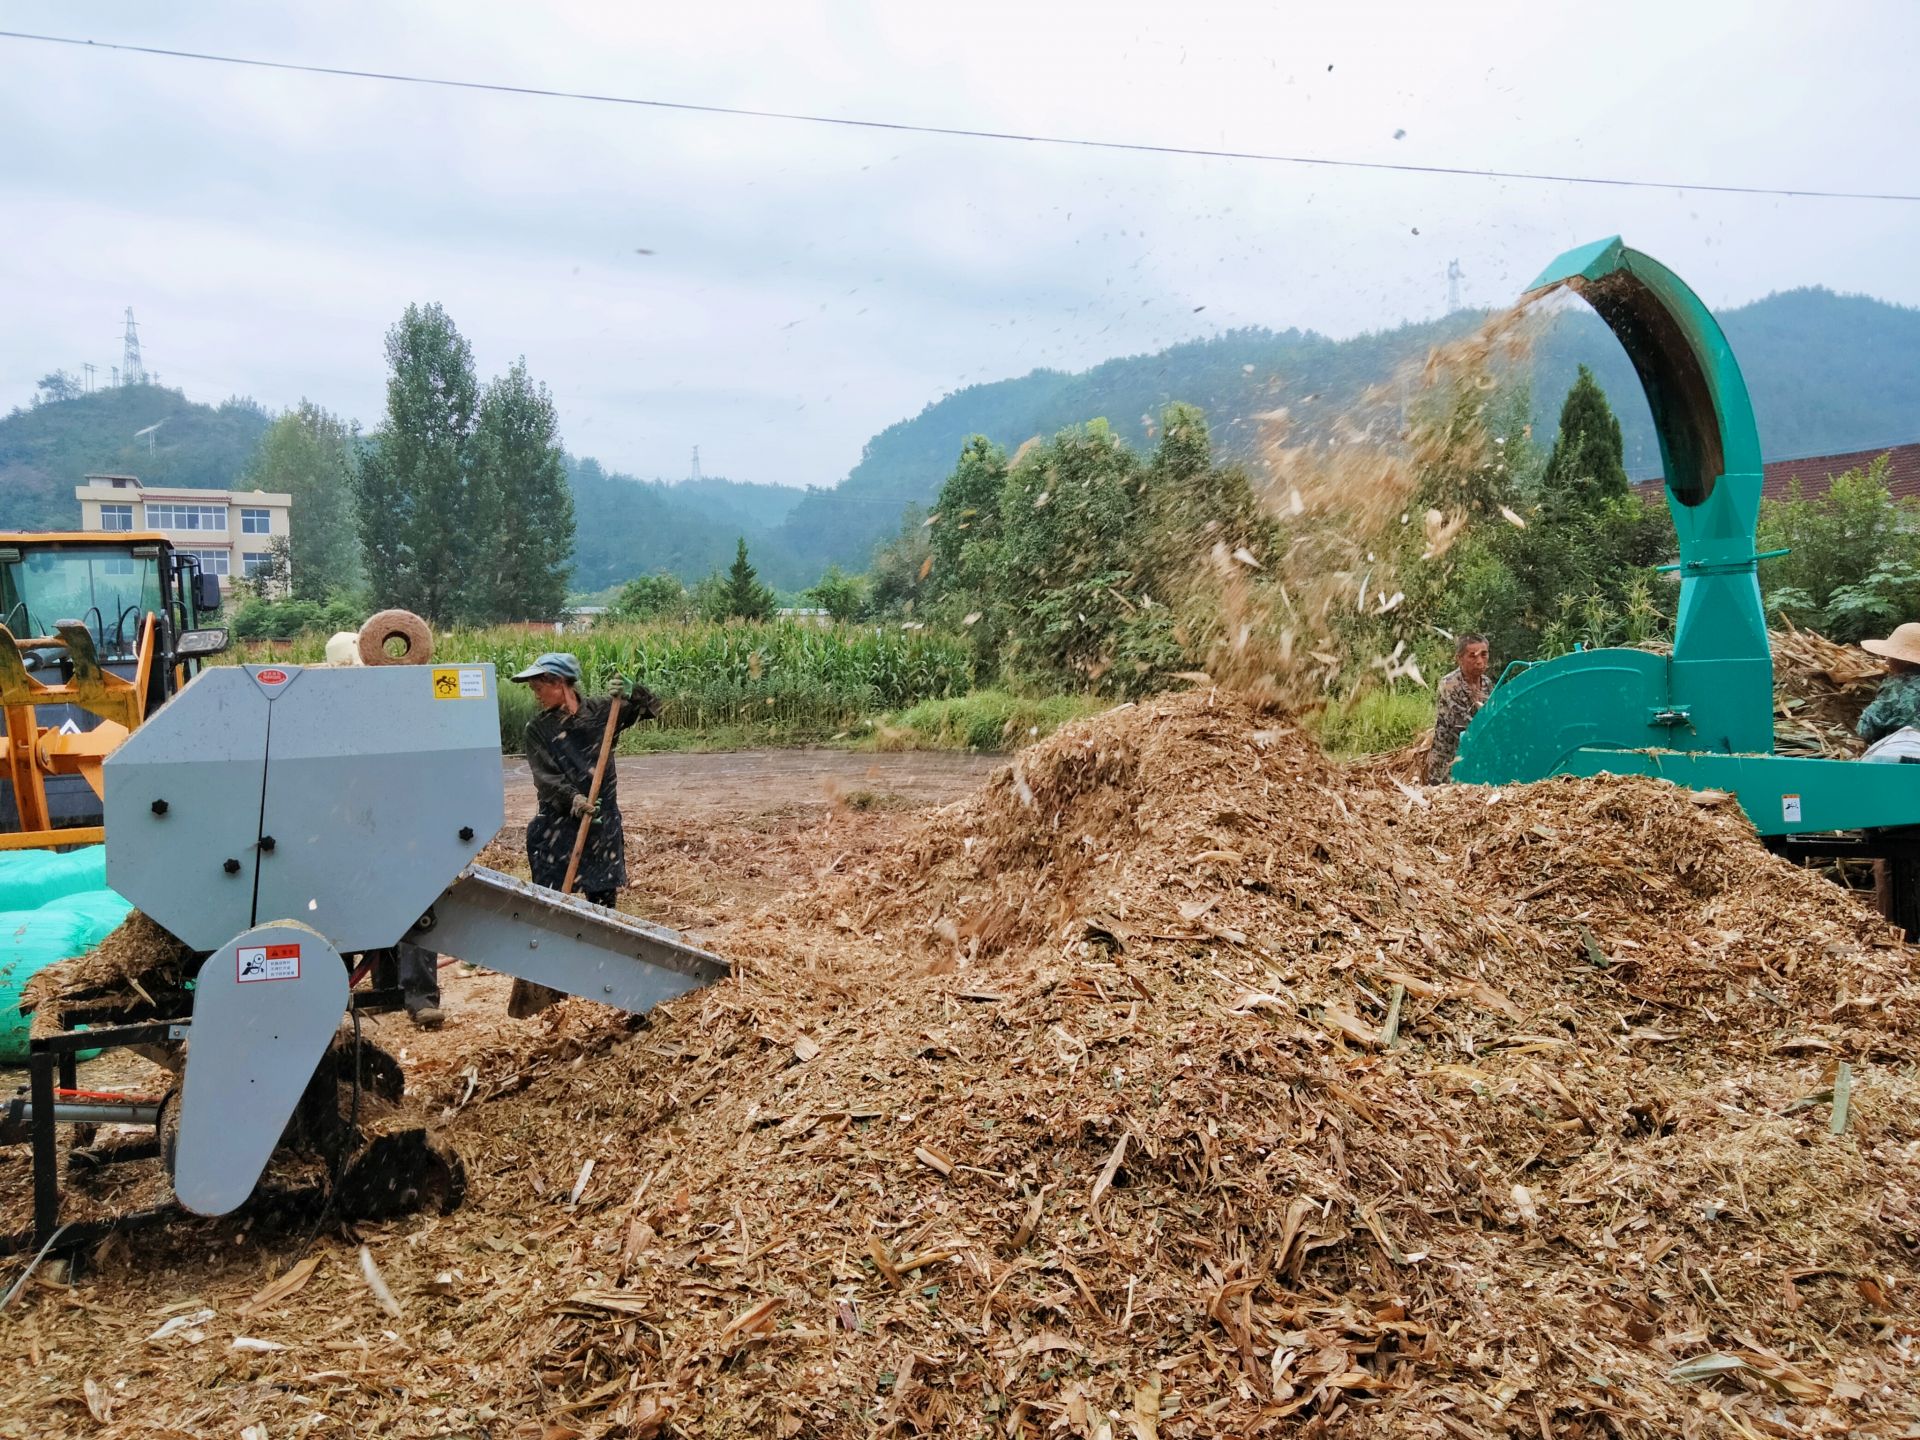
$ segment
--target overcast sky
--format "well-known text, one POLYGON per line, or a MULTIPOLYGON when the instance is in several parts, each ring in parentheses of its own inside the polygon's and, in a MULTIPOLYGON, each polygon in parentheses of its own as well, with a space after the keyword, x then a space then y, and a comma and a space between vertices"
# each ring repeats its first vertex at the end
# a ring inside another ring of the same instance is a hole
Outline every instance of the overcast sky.
MULTIPOLYGON (((521 356, 554 393, 568 449, 643 476, 681 477, 697 444, 706 473, 794 484, 835 484, 874 432, 960 386, 1048 367, 1071 369, 1240 326, 1305 327, 1342 336, 1444 311, 1448 261, 1460 260, 1463 303, 1504 304, 1561 249, 1615 232, 1671 265, 1717 307, 1810 283, 1920 305, 1920 204, 1755 197, 1346 170, 934 137, 302 75, 0 39, 0 405, 23 403, 46 370, 118 363, 123 308, 134 307, 149 367, 197 401, 244 393, 277 410, 307 397, 372 427, 384 407, 382 335, 409 301, 441 301, 473 344, 483 378, 521 356)), ((1370 4, 901 3, 289 3, 16 0, 0 8, 0 27, 270 59, 721 105, 1174 145, 1679 182, 1920 192, 1920 108, 1911 103, 1917 4, 1370 4)))

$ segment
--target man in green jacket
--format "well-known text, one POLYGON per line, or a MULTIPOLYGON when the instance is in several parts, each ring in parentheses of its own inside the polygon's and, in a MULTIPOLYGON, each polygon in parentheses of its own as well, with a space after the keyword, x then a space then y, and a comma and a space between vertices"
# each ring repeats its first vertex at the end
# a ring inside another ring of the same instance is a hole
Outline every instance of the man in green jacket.
MULTIPOLYGON (((579 691, 581 670, 572 653, 548 652, 510 679, 529 686, 540 709, 525 728, 523 745, 536 790, 538 808, 527 828, 528 859, 534 883, 562 891, 581 821, 592 815, 574 890, 595 905, 613 909, 626 877, 623 830, 617 792, 617 765, 608 763, 595 802, 587 800, 615 697, 623 700, 615 734, 643 718, 658 718, 658 701, 643 687, 631 687, 616 673, 605 697, 583 697, 579 691)), ((535 982, 516 980, 508 1001, 508 1015, 525 1019, 563 998, 561 992, 535 982)))
MULTIPOLYGON (((616 730, 623 731, 642 718, 658 718, 658 701, 643 687, 630 687, 623 677, 613 676, 606 697, 581 696, 579 660, 568 652, 545 653, 511 680, 528 685, 541 709, 525 728, 524 747, 540 806, 527 828, 528 858, 534 882, 552 889, 562 888, 581 820, 589 814, 588 796, 614 698, 623 700, 616 730)), ((611 908, 626 879, 623 832, 617 796, 617 768, 610 763, 602 780, 574 890, 592 903, 611 908)))

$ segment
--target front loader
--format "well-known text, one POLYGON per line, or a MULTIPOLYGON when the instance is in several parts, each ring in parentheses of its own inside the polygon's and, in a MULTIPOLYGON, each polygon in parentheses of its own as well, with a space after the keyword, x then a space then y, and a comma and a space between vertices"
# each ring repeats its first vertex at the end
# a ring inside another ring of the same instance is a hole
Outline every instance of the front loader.
POLYGON ((120 743, 195 674, 204 658, 226 647, 226 632, 216 627, 221 603, 218 578, 203 573, 196 558, 176 552, 165 535, 144 532, 0 533, 0 710, 6 729, 6 764, 0 775, 0 851, 97 843, 102 839, 100 765, 120 743))

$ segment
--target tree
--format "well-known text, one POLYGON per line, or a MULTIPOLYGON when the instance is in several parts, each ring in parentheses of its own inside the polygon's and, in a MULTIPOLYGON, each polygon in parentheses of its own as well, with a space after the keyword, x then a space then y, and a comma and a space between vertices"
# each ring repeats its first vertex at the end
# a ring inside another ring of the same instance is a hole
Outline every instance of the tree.
POLYGON ((63 369, 58 369, 40 378, 37 384, 37 393, 34 404, 55 403, 80 397, 85 392, 79 379, 63 369))
POLYGON ((1207 558, 1220 546, 1229 554, 1241 549, 1267 563, 1276 549, 1276 528, 1260 504, 1247 473, 1237 464, 1216 464, 1207 418, 1198 407, 1177 401, 1162 410, 1159 439, 1145 471, 1143 505, 1145 559, 1150 569, 1150 590, 1156 599, 1175 604, 1203 580, 1207 558))
POLYGON ((1889 456, 1882 454, 1867 465, 1832 478, 1827 493, 1812 499, 1802 496, 1797 485, 1785 500, 1762 502, 1758 526, 1760 551, 1786 549, 1787 555, 1764 562, 1761 571, 1768 612, 1816 629, 1836 640, 1851 642, 1912 617, 1920 603, 1920 503, 1892 498, 1887 488, 1889 456))
POLYGON ((742 536, 738 539, 736 557, 726 577, 722 599, 725 617, 749 620, 765 620, 771 617, 774 607, 773 592, 758 581, 755 569, 749 562, 746 542, 742 536))
POLYGON ((804 592, 804 597, 813 604, 827 611, 832 620, 843 623, 858 619, 866 604, 866 585, 862 577, 846 574, 836 565, 830 564, 818 582, 804 592))
POLYGON ((360 580, 360 541, 356 511, 356 473, 353 432, 344 421, 305 400, 268 427, 247 467, 244 484, 252 487, 291 495, 285 574, 277 577, 278 593, 290 592, 292 598, 320 602, 356 587, 360 580))
POLYGON ((1114 435, 1104 419, 1062 431, 1029 451, 1009 469, 999 503, 1001 530, 988 602, 995 629, 1004 639, 1003 665, 1018 679, 1057 683, 1093 683, 1130 690, 1155 665, 1128 643, 1149 631, 1155 603, 1141 584, 1142 539, 1137 526, 1142 469, 1138 458, 1114 435))
POLYGON ((1441 637, 1473 632, 1487 635, 1496 660, 1545 657, 1581 645, 1637 644, 1670 634, 1676 589, 1652 568, 1672 553, 1673 537, 1664 510, 1647 506, 1622 485, 1618 493, 1597 495, 1567 471, 1583 422, 1599 387, 1566 404, 1574 419, 1555 443, 1564 473, 1558 481, 1542 470, 1525 422, 1532 409, 1526 385, 1515 383, 1489 396, 1474 386, 1444 395, 1445 413, 1434 421, 1428 456, 1410 512, 1465 520, 1467 526, 1450 545, 1432 547, 1424 526, 1406 525, 1396 572, 1406 600, 1384 624, 1393 637, 1420 651, 1430 678, 1451 665, 1451 648, 1441 637))
POLYGON ((677 577, 663 572, 635 578, 627 583, 611 607, 614 615, 624 619, 647 620, 683 617, 690 609, 687 591, 677 577))
POLYGON ((360 468, 359 523, 371 598, 376 605, 405 607, 441 624, 468 617, 488 604, 489 572, 482 551, 496 539, 485 528, 493 513, 470 455, 478 398, 471 348, 440 305, 410 306, 385 339, 390 370, 385 420, 360 468))
POLYGON ((876 545, 869 561, 870 607, 875 614, 891 617, 911 616, 927 597, 934 559, 924 515, 918 506, 908 506, 902 518, 899 533, 892 539, 876 545))
POLYGON ((1624 467, 1621 429, 1603 391, 1583 363, 1563 404, 1558 431, 1549 454, 1543 478, 1543 501, 1548 513, 1555 516, 1596 512, 1606 501, 1628 497, 1629 487, 1624 467))
POLYGON ((531 382, 522 356, 505 375, 491 382, 481 398, 473 442, 474 495, 487 536, 479 561, 488 578, 485 597, 474 596, 471 610, 488 620, 541 620, 558 618, 565 603, 575 532, 575 516, 559 439, 556 413, 547 387, 531 382))
POLYGON ((258 600, 270 602, 304 597, 295 596, 291 582, 292 554, 290 536, 274 536, 268 542, 264 560, 251 566, 244 577, 231 581, 231 587, 238 593, 258 600))
POLYGON ((727 577, 715 570, 700 578, 689 592, 688 601, 691 612, 701 620, 709 622, 723 622, 730 618, 727 577))
POLYGON ((928 535, 934 563, 929 575, 929 587, 935 596, 977 592, 985 578, 984 560, 999 542, 999 503, 1008 468, 1005 452, 982 435, 973 435, 964 444, 958 462, 939 492, 928 535))

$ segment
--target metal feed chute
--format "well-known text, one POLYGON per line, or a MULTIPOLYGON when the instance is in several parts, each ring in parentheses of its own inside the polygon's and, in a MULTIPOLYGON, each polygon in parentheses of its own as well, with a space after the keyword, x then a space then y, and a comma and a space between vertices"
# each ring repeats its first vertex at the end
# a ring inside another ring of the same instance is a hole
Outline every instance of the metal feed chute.
POLYGON ((499 830, 505 805, 493 674, 486 666, 308 668, 243 666, 211 669, 123 744, 105 767, 108 883, 194 949, 212 950, 246 926, 289 918, 314 928, 343 953, 389 945, 401 937, 499 830), (454 699, 434 694, 435 675, 453 674, 454 699), (459 699, 460 675, 475 693, 459 699))
MULTIPOLYGON (((1527 666, 1503 679, 1462 737, 1454 778, 1481 783, 1529 781, 1553 775, 1644 774, 1734 795, 1763 837, 1920 824, 1920 767, 1774 755, 1772 662, 1757 574, 1757 526, 1762 480, 1759 442, 1746 386, 1730 346, 1705 305, 1673 272, 1614 237, 1570 252, 1551 264, 1528 291, 1534 297, 1564 287, 1583 297, 1608 324, 1635 365, 1653 415, 1665 467, 1667 496, 1679 541, 1679 603, 1671 655, 1624 649, 1588 649, 1527 666)), ((1903 847, 1863 841, 1849 853, 1892 854, 1903 847)))
MULTIPOLYGON (((335 1190, 357 1188, 376 1213, 416 1203, 436 1155, 423 1130, 384 1135, 364 1151, 332 1105, 336 1083, 399 1097, 399 1067, 343 1043, 343 1020, 382 1002, 355 986, 348 957, 407 940, 493 970, 636 1012, 725 977, 726 963, 661 927, 480 867, 474 859, 500 830, 504 800, 495 673, 491 665, 329 667, 231 666, 204 672, 127 739, 104 765, 107 882, 196 958, 192 982, 157 997, 136 985, 146 1004, 97 1015, 35 1054, 33 1099, 13 1119, 34 1126, 37 1232, 44 1239, 58 1222, 53 1123, 68 1122, 53 1084, 54 1055, 66 1086, 74 1053, 106 1042, 165 1052, 182 1071, 171 1171, 178 1200, 199 1214, 223 1214, 246 1200, 287 1137, 318 1134, 333 1151, 335 1190), (377 1181, 341 1165, 340 1156, 378 1150, 377 1181)), ((156 1107, 127 1105, 126 1115, 150 1124, 156 1107)))

